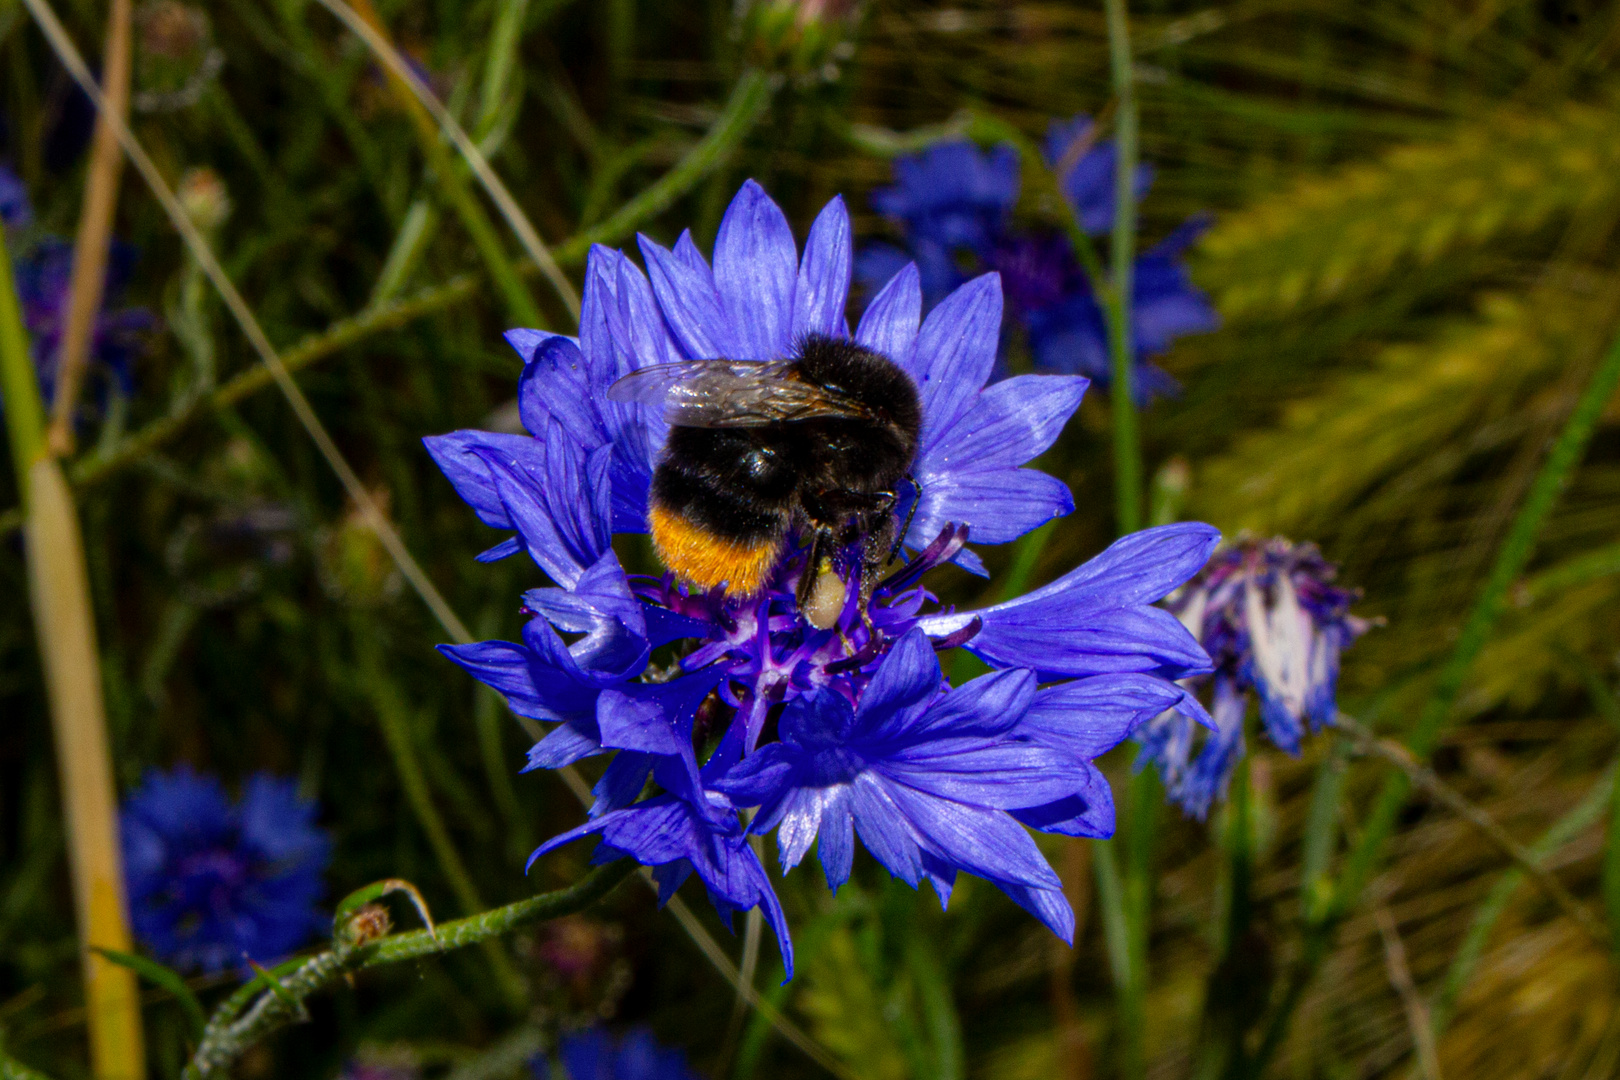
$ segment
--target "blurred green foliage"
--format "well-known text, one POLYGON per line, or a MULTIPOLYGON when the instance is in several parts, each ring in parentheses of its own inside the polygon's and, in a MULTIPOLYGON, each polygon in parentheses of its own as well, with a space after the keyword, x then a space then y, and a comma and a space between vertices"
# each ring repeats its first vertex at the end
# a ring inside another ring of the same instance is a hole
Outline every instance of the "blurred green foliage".
MULTIPOLYGON (((1160 177, 1141 209, 1147 242, 1199 209, 1218 215, 1192 261, 1227 323, 1162 360, 1187 389, 1142 416, 1150 470, 1179 457, 1191 467, 1184 516, 1319 543, 1385 622, 1346 656, 1345 709, 1385 731, 1407 728, 1546 449, 1620 322, 1615 230, 1620 221, 1620 7, 1592 0, 1246 0, 1218 5, 1145 0, 1133 4, 1144 154, 1160 177)), ((586 855, 574 848, 521 873, 533 842, 579 820, 574 798, 549 776, 515 776, 527 739, 495 701, 430 651, 443 633, 401 583, 280 399, 232 381, 255 363, 149 197, 127 177, 118 231, 141 250, 132 299, 164 314, 127 411, 85 439, 82 503, 119 781, 182 760, 237 780, 260 768, 298 776, 337 839, 331 896, 387 876, 416 881, 436 912, 509 901, 577 878, 586 855)), ((863 238, 888 234, 863 195, 890 175, 872 133, 910 133, 974 107, 1038 138, 1050 118, 1111 108, 1101 5, 893 0, 819 6, 833 20, 800 39, 797 19, 720 0, 674 4, 614 0, 379 3, 382 21, 481 146, 577 282, 584 229, 617 246, 636 226, 667 242, 689 224, 705 248, 741 179, 760 180, 802 229, 831 194, 845 193, 863 238), (689 158, 753 64, 774 65, 779 87, 733 148, 682 174, 649 219, 625 225, 616 211, 689 158)), ((472 561, 491 541, 421 452, 423 434, 512 424, 516 358, 501 342, 515 294, 493 283, 510 262, 547 326, 571 330, 566 311, 499 230, 482 238, 367 51, 318 5, 300 0, 225 0, 208 8, 201 40, 179 50, 148 3, 138 33, 135 131, 173 181, 197 166, 215 171, 232 208, 211 233, 231 275, 283 350, 359 313, 361 330, 310 356, 299 382, 432 577, 479 636, 513 636, 528 567, 472 561), (420 309, 367 328, 375 306, 425 291, 420 309)), ((947 914, 858 861, 857 880, 835 900, 805 872, 781 890, 800 939, 803 975, 772 998, 857 1078, 1112 1076, 1115 1029, 1101 928, 1085 917, 1072 963, 998 893, 963 882, 947 914)), ((549 966, 559 931, 542 927, 500 947, 365 977, 243 1063, 239 1076, 332 1076, 356 1048, 403 1045, 428 1066, 471 1068, 505 1033, 597 1016, 639 1019, 726 1076, 819 1076, 822 1070, 755 1019, 728 1027, 733 993, 643 892, 625 888, 585 924, 605 959, 582 980, 560 982, 549 966)), ((1612 403, 1585 462, 1556 508, 1512 612, 1475 667, 1437 768, 1528 845, 1591 796, 1620 740, 1596 703, 1620 675, 1620 409, 1612 403)), ((1254 761, 1247 812, 1253 842, 1235 845, 1227 816, 1203 826, 1161 814, 1148 1021, 1152 1076, 1192 1076, 1211 1041, 1252 1039, 1253 1011, 1210 993, 1272 994, 1269 972, 1296 947, 1302 868, 1330 868, 1381 775, 1375 763, 1344 764, 1319 738, 1299 763, 1267 751, 1254 761), (1243 923, 1230 920, 1240 865, 1243 923), (1233 940, 1247 967, 1220 962, 1233 940)), ((1535 892, 1506 887, 1502 856, 1444 811, 1414 804, 1371 900, 1392 910, 1421 992, 1437 994, 1483 898, 1500 907, 1438 1044, 1444 1074, 1471 1077, 1612 1076, 1620 1056, 1620 1004, 1606 960, 1535 892)), ((74 940, 47 716, 26 606, 15 598, 0 614, 0 1049, 62 1078, 84 1075, 74 940)), ((1301 1077, 1405 1075, 1413 1039, 1371 918, 1352 920, 1298 1016, 1274 1072, 1301 1077)), ((0 98, 5 154, 36 196, 40 231, 72 234, 82 185, 85 109, 16 0, 0 0, 0 98)), ((1103 547, 1111 533, 1106 403, 1097 394, 1043 466, 1069 481, 1080 509, 1057 529, 1034 571, 1039 581, 1103 547)), ((1546 850, 1572 891, 1596 903, 1604 829, 1595 811, 1546 850)), ((146 1015, 156 1075, 174 1075, 185 1054, 185 1010, 156 996, 146 1015)), ((100 38, 102 6, 80 0, 60 12, 87 53, 100 38)), ((0 553, 0 596, 26 595, 14 527, 0 553)), ((947 600, 976 599, 965 576, 947 600)))

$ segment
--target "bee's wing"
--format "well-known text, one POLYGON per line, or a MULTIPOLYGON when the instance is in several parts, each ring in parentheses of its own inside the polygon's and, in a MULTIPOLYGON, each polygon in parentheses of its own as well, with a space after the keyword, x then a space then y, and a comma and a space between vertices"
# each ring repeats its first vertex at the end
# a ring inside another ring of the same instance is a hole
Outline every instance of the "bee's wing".
POLYGON ((800 381, 794 375, 796 360, 738 361, 719 359, 701 359, 643 367, 617 380, 608 391, 609 399, 662 406, 665 422, 677 427, 752 427, 824 417, 860 418, 868 413, 857 401, 837 392, 800 381))

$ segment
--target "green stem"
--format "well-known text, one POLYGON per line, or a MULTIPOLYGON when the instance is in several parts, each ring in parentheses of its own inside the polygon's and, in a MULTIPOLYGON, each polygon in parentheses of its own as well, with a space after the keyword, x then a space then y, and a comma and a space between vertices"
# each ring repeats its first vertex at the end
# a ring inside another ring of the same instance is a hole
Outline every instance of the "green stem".
MULTIPOLYGON (((1136 221, 1134 182, 1138 158, 1137 116, 1126 0, 1105 0, 1110 62, 1116 102, 1116 131, 1115 209, 1111 235, 1109 286, 1105 293, 1112 374, 1111 394, 1117 528, 1120 536, 1137 531, 1142 525, 1142 462, 1133 385, 1132 303, 1136 221)), ((1147 946, 1151 913, 1151 865, 1156 787, 1152 774, 1145 770, 1132 775, 1127 797, 1129 841, 1124 918, 1130 963, 1125 983, 1115 985, 1121 1004, 1124 1033, 1124 1076, 1136 1080, 1146 1075, 1145 1001, 1147 986, 1147 946)))
MULTIPOLYGON (((1605 353, 1532 484, 1418 722, 1406 743, 1415 760, 1424 762, 1440 740, 1462 686, 1501 615, 1512 583, 1521 575, 1533 553, 1536 540, 1552 508, 1585 452, 1598 420, 1620 382, 1620 341, 1618 337, 1605 353)), ((1257 1078, 1284 1037, 1294 1008, 1329 950, 1337 927, 1354 907, 1395 826, 1412 783, 1404 770, 1389 773, 1358 841, 1348 858, 1323 920, 1307 929, 1305 952, 1276 1011, 1248 1074, 1257 1078)))
POLYGON ((1126 902, 1113 841, 1094 841, 1093 848, 1093 866, 1110 971, 1124 1021, 1129 1006, 1127 993, 1133 978, 1131 962, 1132 958, 1126 902))
POLYGON ((1109 342, 1112 365, 1112 395, 1116 493, 1116 514, 1121 535, 1140 529, 1142 468, 1132 377, 1134 346, 1132 330, 1133 275, 1136 216, 1134 185, 1138 162, 1138 120, 1125 0, 1106 0, 1110 62, 1116 102, 1115 135, 1116 146, 1115 209, 1111 240, 1111 272, 1108 298, 1109 342))
POLYGON ((1125 1077, 1140 1078, 1146 1075, 1147 1048, 1145 1031, 1149 944, 1153 887, 1151 868, 1158 807, 1163 795, 1155 770, 1144 769, 1132 773, 1127 788, 1127 810, 1126 863, 1123 886, 1124 918, 1129 956, 1129 978, 1123 995, 1125 1040, 1124 1053, 1125 1077))
POLYGON ((279 980, 279 992, 263 991, 240 1019, 222 1009, 217 1011, 183 1076, 187 1080, 226 1074, 231 1064, 248 1048, 300 1016, 305 998, 355 971, 435 955, 493 939, 519 927, 579 912, 603 897, 636 869, 636 863, 627 859, 599 868, 571 887, 523 900, 480 914, 438 925, 435 931, 421 930, 395 935, 362 946, 340 946, 305 960, 279 980))

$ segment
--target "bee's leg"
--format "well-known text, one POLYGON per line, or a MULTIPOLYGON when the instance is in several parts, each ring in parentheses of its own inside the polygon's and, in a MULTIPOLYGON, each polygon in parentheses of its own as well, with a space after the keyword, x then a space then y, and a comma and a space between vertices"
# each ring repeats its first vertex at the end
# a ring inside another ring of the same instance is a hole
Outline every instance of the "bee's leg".
POLYGON ((909 474, 904 478, 913 486, 914 496, 906 516, 904 524, 899 528, 885 562, 893 561, 898 555, 916 515, 923 493, 922 485, 913 475, 909 474))

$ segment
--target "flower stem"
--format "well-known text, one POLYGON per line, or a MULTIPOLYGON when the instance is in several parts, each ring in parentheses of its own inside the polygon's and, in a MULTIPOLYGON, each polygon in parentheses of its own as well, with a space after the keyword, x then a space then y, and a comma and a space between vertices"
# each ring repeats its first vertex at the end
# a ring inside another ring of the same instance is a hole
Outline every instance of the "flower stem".
MULTIPOLYGON (((1406 744, 1414 760, 1422 764, 1438 744, 1463 685, 1503 611, 1509 588, 1525 569, 1551 509, 1585 453, 1598 420, 1620 382, 1620 341, 1618 337, 1608 348, 1546 458, 1516 516, 1453 649, 1406 744)), ((1397 770, 1388 775, 1359 839, 1350 854, 1322 921, 1308 928, 1302 957, 1246 1075, 1258 1077, 1283 1040, 1293 1011, 1330 947, 1338 925, 1352 911, 1392 832, 1413 783, 1406 772, 1397 770)))
MULTIPOLYGON (((1111 234, 1109 287, 1105 294, 1112 375, 1111 396, 1117 529, 1121 536, 1137 531, 1142 525, 1142 465, 1133 382, 1132 304, 1136 222, 1135 179, 1138 163, 1138 122, 1126 0, 1105 0, 1110 62, 1116 105, 1115 128, 1116 153, 1114 217, 1111 234)), ((1145 1010, 1148 930, 1151 917, 1151 865, 1156 787, 1152 774, 1145 770, 1131 775, 1126 803, 1128 847, 1121 899, 1128 966, 1123 984, 1115 977, 1123 1031, 1123 1072, 1127 1080, 1138 1080, 1146 1074, 1145 1010)), ((1106 916, 1107 892, 1099 889, 1106 916)))
POLYGON ((0 225, 0 377, 14 465, 25 510, 25 535, 30 593, 56 743, 83 968, 92 1075, 99 1080, 141 1080, 146 1072, 135 975, 91 950, 96 947, 129 953, 131 943, 126 913, 114 785, 83 542, 71 495, 57 459, 47 451, 43 409, 4 238, 0 225))
POLYGON ((1112 394, 1117 518, 1121 535, 1140 529, 1142 470, 1132 379, 1134 344, 1132 330, 1133 273, 1136 222, 1135 183, 1139 152, 1137 107, 1125 0, 1105 0, 1111 69, 1116 102, 1115 135, 1116 144, 1115 209, 1111 238, 1111 276, 1107 302, 1112 379, 1112 394))

